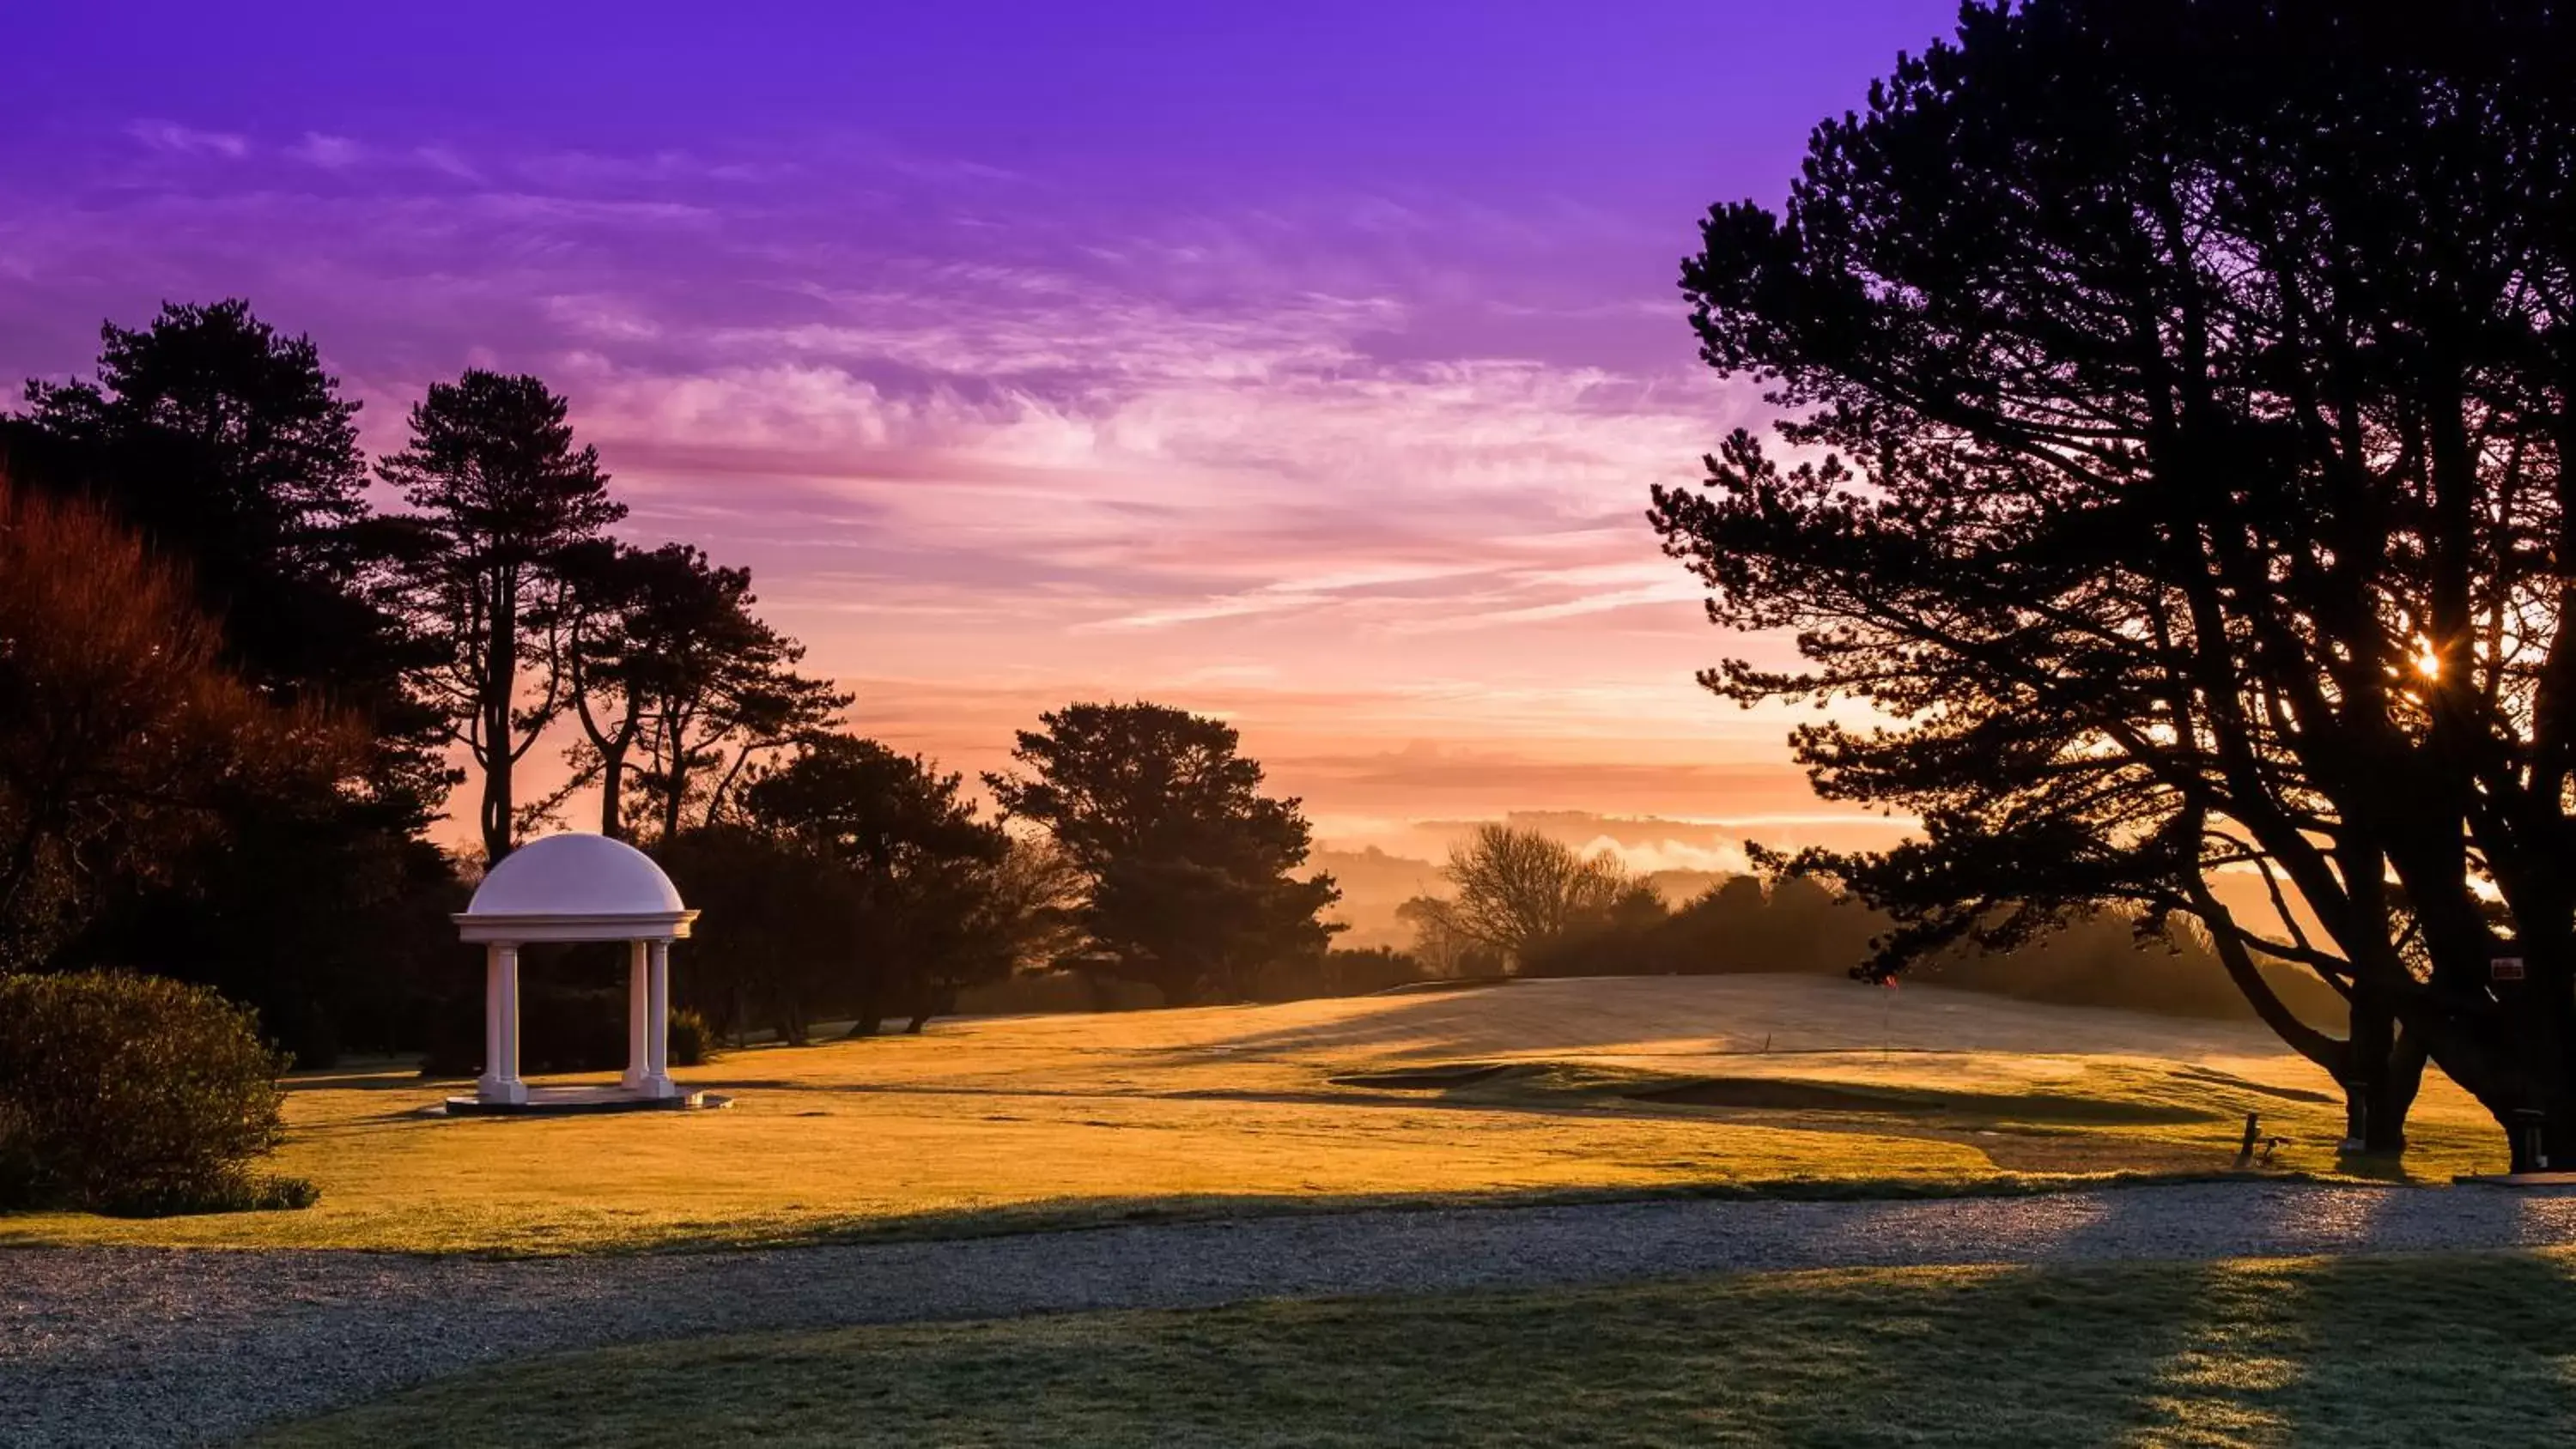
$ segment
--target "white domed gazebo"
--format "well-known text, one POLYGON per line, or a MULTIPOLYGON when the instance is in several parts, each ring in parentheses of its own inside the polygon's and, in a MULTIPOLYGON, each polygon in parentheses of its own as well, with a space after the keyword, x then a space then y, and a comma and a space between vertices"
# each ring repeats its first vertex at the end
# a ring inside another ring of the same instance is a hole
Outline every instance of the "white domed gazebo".
POLYGON ((686 908, 668 876, 639 849, 600 834, 568 833, 538 839, 513 851, 489 871, 464 912, 453 917, 464 941, 487 947, 486 1064, 474 1096, 449 1098, 449 1110, 462 1112, 601 1110, 702 1105, 701 1094, 681 1092, 667 1071, 668 952, 671 941, 688 936, 697 912, 686 908), (519 1077, 519 951, 526 943, 624 941, 631 944, 629 999, 629 1061, 619 1087, 530 1089, 519 1077))

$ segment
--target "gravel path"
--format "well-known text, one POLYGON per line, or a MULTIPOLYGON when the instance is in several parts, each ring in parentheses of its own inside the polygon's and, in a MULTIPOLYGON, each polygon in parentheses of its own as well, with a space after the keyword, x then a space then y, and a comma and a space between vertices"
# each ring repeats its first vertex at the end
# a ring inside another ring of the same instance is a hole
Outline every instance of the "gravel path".
POLYGON ((1117 1228, 975 1239, 702 1254, 503 1262, 327 1252, 0 1249, 0 1446, 171 1444, 227 1440, 269 1420, 305 1415, 469 1366, 529 1353, 684 1335, 1108 1308, 1201 1306, 1264 1297, 1584 1283, 1673 1274, 1836 1266, 2142 1259, 2576 1244, 2576 1197, 2485 1189, 2431 1190, 2209 1184, 2028 1197, 1861 1203, 1666 1201, 1511 1209, 1388 1211, 1117 1228))

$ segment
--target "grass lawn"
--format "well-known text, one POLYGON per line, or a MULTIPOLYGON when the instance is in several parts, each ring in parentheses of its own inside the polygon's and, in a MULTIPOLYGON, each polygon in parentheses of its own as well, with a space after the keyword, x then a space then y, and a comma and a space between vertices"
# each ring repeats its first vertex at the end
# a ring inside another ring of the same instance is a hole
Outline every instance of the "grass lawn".
POLYGON ((1753 1276, 1571 1291, 1276 1304, 1184 1313, 1124 1313, 680 1342, 583 1353, 462 1375, 254 1440, 263 1445, 790 1445, 2096 1445, 2495 1446, 2567 1442, 2576 1425, 2576 1292, 2562 1255, 2492 1255, 2015 1269, 1876 1270, 1753 1276))
MULTIPOLYGON (((1539 981, 1483 990, 1193 1010, 979 1019, 937 1024, 926 1035, 736 1053, 681 1077, 739 1097, 725 1112, 515 1120, 421 1115, 458 1084, 426 1083, 402 1069, 303 1076, 290 1082, 290 1139, 274 1166, 322 1186, 315 1209, 136 1221, 57 1213, 0 1217, 0 1244, 86 1242, 537 1253, 815 1240, 852 1235, 1407 1201, 1748 1188, 1802 1191, 1950 1191, 2060 1174, 2209 1172, 2226 1168, 2246 1109, 2294 1141, 2278 1158, 2285 1169, 2335 1174, 2342 1117, 2323 1077, 2257 1028, 2048 1007, 1925 987, 1891 992, 1803 976, 1539 981), (1405 1080, 1405 1075, 1464 1063, 1502 1068, 1466 1081, 1405 1080)), ((2430 1178, 2502 1165, 2501 1139, 2464 1095, 2437 1079, 2419 1109, 2410 1170, 2430 1178)))

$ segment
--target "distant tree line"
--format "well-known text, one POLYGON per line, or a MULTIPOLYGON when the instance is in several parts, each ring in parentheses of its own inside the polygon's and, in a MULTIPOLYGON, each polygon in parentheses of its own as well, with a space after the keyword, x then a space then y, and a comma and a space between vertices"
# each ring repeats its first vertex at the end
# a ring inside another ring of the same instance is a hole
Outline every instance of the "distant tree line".
MULTIPOLYGON (((1558 976, 1770 974, 1866 975, 1880 942, 1896 925, 1888 914, 1809 875, 1734 876, 1674 905, 1607 850, 1586 856, 1539 831, 1488 823, 1453 845, 1441 872, 1450 894, 1415 898, 1398 913, 1417 932, 1413 954, 1440 975, 1558 976)), ((1996 951, 1954 946, 1922 963, 1923 978, 1935 984, 2038 1001, 2210 1018, 2254 1019, 2254 1012, 2204 937, 2105 909, 2070 921, 2057 931, 1996 951)), ((2342 1001, 2292 962, 2261 964, 2272 987, 2313 1019, 2332 1020, 2342 1001)))
MULTIPOLYGON (((971 985, 1052 963, 1151 985, 1170 1003, 1295 991, 1328 980, 1331 881, 1304 871, 1310 833, 1295 801, 1270 797, 1229 725, 1156 704, 1074 703, 1018 738, 1017 769, 985 780, 1014 827, 980 814, 955 773, 842 729, 849 694, 800 670, 803 648, 757 615, 751 576, 682 541, 640 546, 610 532, 627 518, 595 449, 576 438, 567 401, 534 377, 470 369, 412 405, 403 446, 370 464, 359 452, 356 412, 314 347, 232 302, 168 306, 145 328, 106 326, 94 378, 29 384, 23 412, 0 418, 0 973, 107 964, 202 982, 247 1005, 300 1061, 326 1064, 345 1049, 428 1049, 439 1066, 471 1070, 479 986, 448 922, 476 875, 588 798, 600 832, 653 852, 703 914, 675 995, 718 1032, 807 1040, 825 1019, 871 1034, 896 1015, 917 1029, 971 985), (453 859, 429 842, 430 828, 462 795, 479 849, 453 859), (562 784, 529 797, 529 755, 563 748, 562 784), (370 479, 402 500, 395 512, 370 505, 370 479)), ((531 1056, 583 1066, 581 1041, 618 1042, 612 953, 569 948, 531 952, 530 1023, 569 1022, 531 1056)))

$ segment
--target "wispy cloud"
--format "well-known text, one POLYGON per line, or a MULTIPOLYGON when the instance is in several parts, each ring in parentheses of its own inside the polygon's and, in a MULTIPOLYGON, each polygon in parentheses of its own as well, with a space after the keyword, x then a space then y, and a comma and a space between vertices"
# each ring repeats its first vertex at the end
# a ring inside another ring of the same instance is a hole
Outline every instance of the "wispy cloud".
POLYGON ((309 132, 286 153, 298 161, 329 170, 345 170, 361 164, 368 159, 368 150, 358 142, 347 137, 309 132))
MULTIPOLYGON (((1660 556, 1640 517, 1647 484, 1688 478, 1711 440, 1759 411, 1753 398, 1706 381, 1655 277, 1575 277, 1600 218, 1514 216, 1432 195, 1280 195, 1240 209, 1146 207, 993 168, 840 141, 753 154, 502 152, 419 138, 313 132, 266 140, 152 121, 127 132, 165 167, 182 159, 221 182, 144 186, 105 170, 96 190, 1 222, 0 306, 45 316, 66 350, 131 293, 66 284, 84 276, 148 277, 167 296, 248 293, 273 320, 314 334, 367 408, 370 442, 388 444, 420 387, 469 363, 537 370, 563 389, 633 505, 636 534, 690 537, 757 569, 765 608, 810 644, 815 666, 857 679, 970 681, 981 702, 939 723, 861 707, 862 725, 924 735, 971 767, 1042 707, 1086 687, 1228 712, 1321 802, 1538 798, 1626 807, 1663 789, 1702 804, 1741 787, 1706 761, 1758 753, 1779 780, 1779 725, 1711 708, 1690 671, 1716 654, 1687 577, 1660 556), (1499 754, 1387 755, 1422 741, 1492 745, 1499 754)), ((73 353, 0 359, 42 373, 79 365, 73 353)))
POLYGON ((150 150, 170 155, 207 156, 238 160, 247 156, 251 149, 247 138, 237 134, 195 128, 168 121, 137 120, 126 125, 125 135, 150 150))

